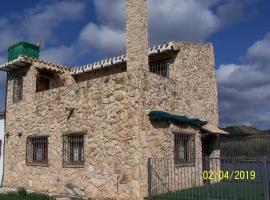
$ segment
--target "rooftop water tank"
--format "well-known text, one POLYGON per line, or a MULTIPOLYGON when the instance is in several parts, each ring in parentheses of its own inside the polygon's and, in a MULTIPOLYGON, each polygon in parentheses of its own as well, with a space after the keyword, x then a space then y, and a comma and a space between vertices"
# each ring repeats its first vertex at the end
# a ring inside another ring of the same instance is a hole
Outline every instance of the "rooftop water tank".
POLYGON ((38 58, 39 56, 39 47, 33 44, 27 42, 21 41, 9 47, 8 52, 8 62, 9 62, 18 58, 19 56, 24 55, 29 57, 38 58))

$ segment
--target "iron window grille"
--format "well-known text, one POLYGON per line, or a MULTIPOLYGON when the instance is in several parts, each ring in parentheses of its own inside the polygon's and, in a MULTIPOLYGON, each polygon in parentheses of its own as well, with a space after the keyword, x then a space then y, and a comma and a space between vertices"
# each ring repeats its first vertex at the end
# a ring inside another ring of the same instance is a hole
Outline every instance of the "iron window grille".
POLYGON ((183 134, 175 133, 174 136, 174 157, 175 165, 180 166, 190 165, 194 165, 195 163, 195 136, 193 135, 183 134))
POLYGON ((152 62, 149 64, 149 68, 150 72, 157 74, 161 76, 166 77, 168 78, 169 76, 169 64, 168 60, 162 60, 158 61, 152 62))
POLYGON ((85 160, 84 159, 84 134, 70 134, 72 135, 67 135, 63 136, 63 167, 68 168, 68 167, 73 168, 80 168, 84 167, 85 160))
POLYGON ((34 137, 32 136, 27 138, 26 155, 26 164, 29 165, 33 165, 48 166, 48 136, 42 136, 34 137))
POLYGON ((13 92, 13 102, 17 102, 22 100, 23 92, 23 76, 19 75, 21 76, 18 76, 14 77, 13 92))

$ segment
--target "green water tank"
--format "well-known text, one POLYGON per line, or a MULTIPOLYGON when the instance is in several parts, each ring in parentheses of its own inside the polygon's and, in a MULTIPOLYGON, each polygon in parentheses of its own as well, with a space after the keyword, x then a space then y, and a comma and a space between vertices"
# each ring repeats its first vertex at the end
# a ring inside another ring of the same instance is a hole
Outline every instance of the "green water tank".
POLYGON ((8 62, 9 62, 16 59, 21 55, 25 55, 29 57, 38 58, 39 56, 39 47, 33 44, 27 42, 21 41, 9 47, 8 52, 8 62))

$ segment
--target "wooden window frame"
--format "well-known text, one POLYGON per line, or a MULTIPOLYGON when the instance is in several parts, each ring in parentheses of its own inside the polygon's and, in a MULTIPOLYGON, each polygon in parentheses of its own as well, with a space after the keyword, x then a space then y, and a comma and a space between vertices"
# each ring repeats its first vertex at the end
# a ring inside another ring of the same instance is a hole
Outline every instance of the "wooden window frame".
POLYGON ((176 166, 187 166, 194 165, 195 163, 195 135, 193 134, 188 134, 174 133, 174 162, 176 166), (180 145, 181 143, 184 144, 184 159, 180 159, 180 145))
POLYGON ((13 86, 13 102, 15 103, 20 102, 23 98, 23 75, 18 75, 14 77, 13 86))
POLYGON ((31 166, 48 166, 48 136, 29 136, 28 138, 27 136, 26 147, 26 165, 31 166), (38 159, 38 149, 41 149, 41 159, 38 159))
POLYGON ((63 135, 63 156, 62 161, 64 169, 65 168, 83 168, 85 163, 85 138, 85 134, 83 133, 75 133, 73 134, 63 135), (75 159, 75 147, 73 146, 78 146, 77 151, 77 159, 75 159))

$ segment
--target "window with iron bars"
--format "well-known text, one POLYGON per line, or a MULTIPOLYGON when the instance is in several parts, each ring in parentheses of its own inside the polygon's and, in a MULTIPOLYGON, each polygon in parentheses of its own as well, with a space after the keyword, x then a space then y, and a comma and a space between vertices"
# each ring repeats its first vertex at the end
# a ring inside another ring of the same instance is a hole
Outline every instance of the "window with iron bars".
POLYGON ((174 141, 174 155, 175 165, 182 166, 195 164, 195 136, 193 135, 183 134, 175 133, 174 136, 175 136, 174 141))
POLYGON ((26 164, 29 165, 33 165, 48 166, 48 136, 44 136, 32 137, 32 136, 27 138, 26 153, 26 164))
POLYGON ((17 102, 22 100, 23 92, 23 76, 21 75, 14 77, 13 92, 13 102, 17 102))
POLYGON ((73 168, 80 167, 84 167, 84 134, 70 134, 72 135, 67 135, 63 136, 63 167, 69 167, 73 168))
POLYGON ((161 76, 166 77, 168 78, 169 76, 169 64, 168 60, 159 60, 161 61, 150 62, 149 67, 150 72, 157 74, 161 76))

